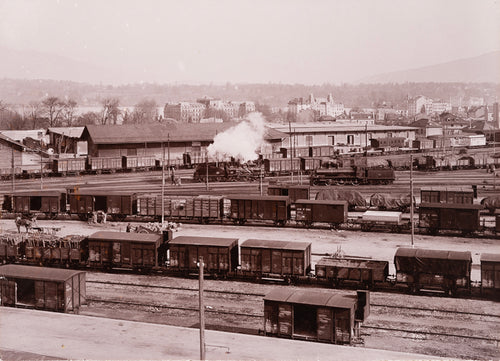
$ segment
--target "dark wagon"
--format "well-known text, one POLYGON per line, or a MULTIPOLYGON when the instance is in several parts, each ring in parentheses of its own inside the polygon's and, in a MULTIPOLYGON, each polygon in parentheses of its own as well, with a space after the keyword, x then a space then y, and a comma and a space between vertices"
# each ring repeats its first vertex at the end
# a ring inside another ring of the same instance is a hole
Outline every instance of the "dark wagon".
POLYGON ((425 229, 430 233, 436 233, 441 230, 456 231, 466 234, 477 232, 481 228, 480 219, 480 211, 484 208, 483 205, 462 203, 421 203, 419 206, 419 227, 425 229))
POLYGON ((264 330, 266 335, 339 344, 350 344, 354 334, 355 322, 362 322, 369 315, 369 294, 365 292, 349 295, 342 295, 330 292, 323 292, 307 290, 293 290, 286 288, 276 288, 264 297, 264 330))
POLYGON ((5 306, 22 307, 26 307, 59 312, 71 312, 78 313, 81 305, 86 304, 86 273, 82 271, 19 265, 4 265, 0 267, 0 284, 1 304, 5 306))
POLYGON ((481 267, 481 290, 482 292, 487 290, 491 291, 500 292, 500 254, 484 253, 480 257, 481 267))
POLYGON ((466 290, 470 291, 471 283, 471 273, 472 257, 470 252, 465 252, 408 248, 398 248, 395 254, 394 261, 396 272, 396 279, 398 283, 407 285, 411 291, 416 292, 422 289, 435 289, 454 294, 460 289, 466 290))
POLYGON ((292 203, 299 199, 310 199, 310 186, 302 185, 287 185, 283 184, 281 185, 277 185, 269 185, 268 190, 268 195, 273 196, 288 196, 292 203))
POLYGON ((264 276, 274 276, 285 277, 288 279, 295 277, 305 276, 310 272, 311 266, 311 242, 296 242, 273 240, 248 239, 240 246, 241 258, 241 272, 245 275, 249 275, 261 277, 264 276))
POLYGON ((230 218, 234 221, 243 224, 248 220, 272 221, 278 225, 284 225, 289 219, 289 197, 283 196, 239 196, 234 195, 227 197, 231 203, 230 210, 230 218))
POLYGON ((315 264, 315 271, 317 279, 330 283, 337 286, 343 284, 351 284, 357 287, 365 286, 372 287, 379 283, 384 283, 387 279, 389 271, 389 262, 376 260, 323 257, 315 264))
POLYGON ((87 220, 94 212, 101 211, 119 221, 123 221, 128 216, 137 214, 137 195, 134 193, 119 192, 96 190, 82 190, 76 189, 68 194, 69 202, 69 213, 78 215, 80 219, 87 220))
POLYGON ((170 269, 177 272, 184 273, 198 273, 198 263, 201 256, 204 261, 204 269, 206 273, 210 274, 223 276, 235 270, 238 265, 238 239, 230 238, 208 237, 201 237, 179 236, 169 242, 170 262, 170 269))
POLYGON ((295 211, 296 213, 295 218, 297 222, 302 223, 307 226, 311 226, 314 222, 327 223, 336 228, 340 225, 347 222, 348 212, 348 201, 322 200, 315 200, 301 199, 295 201, 295 211))
POLYGON ((421 203, 440 203, 463 204, 474 204, 474 194, 473 189, 457 188, 433 188, 421 188, 421 203))
POLYGON ((159 234, 151 234, 120 232, 104 231, 100 231, 93 234, 86 239, 82 248, 87 255, 87 262, 90 267, 95 268, 125 268, 143 270, 151 269, 162 263, 165 257, 164 253, 163 236, 159 234))
POLYGON ((27 191, 25 192, 18 192, 13 194, 13 207, 12 211, 16 213, 29 214, 43 213, 44 214, 51 218, 57 217, 58 213, 66 213, 66 193, 62 191, 27 191))

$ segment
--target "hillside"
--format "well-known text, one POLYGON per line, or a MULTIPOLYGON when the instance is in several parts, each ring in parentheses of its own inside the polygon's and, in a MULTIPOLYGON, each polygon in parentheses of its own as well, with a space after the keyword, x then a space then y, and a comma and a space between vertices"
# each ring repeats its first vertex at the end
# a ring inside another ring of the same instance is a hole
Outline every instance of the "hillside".
POLYGON ((435 65, 406 70, 381 74, 359 80, 360 83, 385 83, 424 82, 485 82, 500 83, 500 51, 496 51, 479 56, 452 61, 435 65))

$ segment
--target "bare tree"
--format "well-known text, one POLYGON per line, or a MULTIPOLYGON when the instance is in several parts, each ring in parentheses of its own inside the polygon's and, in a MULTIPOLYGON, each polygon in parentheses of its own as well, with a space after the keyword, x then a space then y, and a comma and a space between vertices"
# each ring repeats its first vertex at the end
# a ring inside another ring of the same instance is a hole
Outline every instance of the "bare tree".
POLYGON ((75 126, 79 126, 92 125, 99 123, 101 118, 101 114, 96 112, 88 112, 79 116, 74 123, 75 126))
POLYGON ((101 125, 110 124, 116 124, 120 114, 119 103, 119 99, 115 98, 106 98, 101 101, 103 108, 101 112, 100 123, 101 125))
POLYGON ((44 110, 44 114, 47 118, 49 123, 49 127, 53 127, 59 125, 62 114, 65 104, 64 102, 57 97, 49 97, 41 102, 44 110))
POLYGON ((32 129, 36 129, 44 120, 42 115, 43 113, 43 107, 41 103, 37 101, 31 101, 28 105, 25 115, 30 123, 32 129))
POLYGON ((77 107, 77 103, 76 101, 72 99, 68 99, 64 104, 64 105, 62 113, 62 117, 67 126, 72 126, 74 121, 75 115, 75 111, 77 107))
POLYGON ((129 116, 128 122, 137 123, 135 124, 149 123, 154 122, 158 120, 157 104, 156 101, 146 99, 141 101, 135 105, 134 110, 131 116, 131 120, 129 116))

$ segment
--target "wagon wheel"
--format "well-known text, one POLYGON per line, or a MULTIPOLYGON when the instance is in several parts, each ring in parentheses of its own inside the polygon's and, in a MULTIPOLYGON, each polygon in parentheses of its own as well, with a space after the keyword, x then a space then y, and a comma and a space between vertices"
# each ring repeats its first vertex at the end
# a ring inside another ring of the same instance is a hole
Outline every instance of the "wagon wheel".
POLYGON ((239 219, 238 222, 239 225, 244 225, 246 221, 246 219, 239 219))
POLYGON ((119 222, 123 222, 126 219, 127 215, 125 214, 115 214, 111 217, 113 217, 113 219, 119 222))
POLYGON ((48 219, 53 220, 57 219, 58 215, 57 213, 50 213, 48 214, 47 215, 48 219))
POLYGON ((81 221, 88 221, 89 217, 89 215, 88 214, 84 214, 80 213, 79 212, 78 217, 81 221))
POLYGON ((314 186, 318 186, 319 185, 319 181, 316 179, 315 178, 312 182, 313 187, 314 186))
POLYGON ((357 179, 353 179, 351 182, 352 185, 355 186, 359 185, 359 180, 357 179))

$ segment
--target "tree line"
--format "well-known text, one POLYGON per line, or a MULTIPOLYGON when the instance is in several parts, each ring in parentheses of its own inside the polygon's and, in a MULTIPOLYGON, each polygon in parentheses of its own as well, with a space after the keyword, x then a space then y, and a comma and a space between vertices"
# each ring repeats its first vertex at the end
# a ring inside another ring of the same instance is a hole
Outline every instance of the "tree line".
POLYGON ((145 99, 139 102, 134 106, 132 111, 124 110, 120 107, 120 99, 112 97, 101 99, 100 103, 101 107, 96 111, 89 111, 81 114, 77 114, 78 104, 76 100, 70 98, 64 99, 54 96, 49 96, 41 101, 31 101, 24 107, 14 106, 0 100, 0 129, 5 130, 18 130, 68 126, 83 126, 91 124, 99 124, 101 125, 123 123, 124 124, 139 124, 148 123, 160 120, 160 116, 157 110, 157 105, 155 101, 150 99, 145 99))

